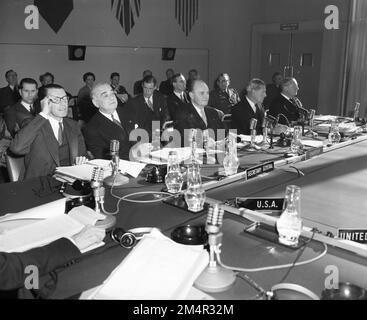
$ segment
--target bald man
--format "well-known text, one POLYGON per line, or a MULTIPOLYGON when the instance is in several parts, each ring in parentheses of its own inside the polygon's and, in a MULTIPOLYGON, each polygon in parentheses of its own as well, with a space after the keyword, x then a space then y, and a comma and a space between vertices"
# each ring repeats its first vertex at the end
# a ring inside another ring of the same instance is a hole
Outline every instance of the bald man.
POLYGON ((186 104, 178 111, 176 116, 175 127, 180 133, 182 138, 183 136, 189 133, 189 129, 193 128, 202 130, 211 129, 216 133, 218 129, 226 129, 220 117, 220 113, 214 108, 208 106, 209 96, 209 89, 206 83, 201 80, 193 80, 189 94, 191 102, 186 104))

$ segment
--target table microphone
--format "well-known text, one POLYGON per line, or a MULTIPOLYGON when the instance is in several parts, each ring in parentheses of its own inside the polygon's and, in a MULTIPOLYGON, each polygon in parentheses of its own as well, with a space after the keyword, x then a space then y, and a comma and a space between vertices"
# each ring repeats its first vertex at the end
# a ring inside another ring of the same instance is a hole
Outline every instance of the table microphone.
POLYGON ((110 143, 111 164, 112 166, 112 174, 104 179, 104 184, 105 184, 112 187, 119 187, 129 182, 129 179, 121 174, 119 171, 119 152, 120 144, 118 140, 111 140, 110 143))
POLYGON ((209 263, 208 265, 196 280, 194 284, 197 288, 206 292, 221 292, 227 290, 234 282, 236 278, 235 273, 231 270, 223 267, 217 263, 216 256, 221 245, 223 234, 221 230, 223 222, 224 209, 217 204, 213 207, 209 207, 205 229, 208 234, 208 242, 210 250, 209 263))
POLYGON ((257 120, 256 118, 252 118, 250 121, 250 127, 251 137, 251 141, 249 145, 245 147, 246 150, 251 151, 257 151, 261 148, 255 144, 256 136, 256 132, 257 120))
POLYGON ((358 102, 356 102, 355 105, 353 119, 356 122, 360 121, 359 120, 359 113, 360 103, 358 102))
POLYGON ((95 212, 99 214, 103 214, 106 216, 102 220, 98 220, 94 226, 98 227, 105 229, 109 229, 114 226, 116 222, 116 217, 109 215, 105 215, 104 204, 105 187, 103 186, 104 170, 102 167, 97 166, 93 168, 91 179, 91 187, 93 190, 93 194, 95 201, 95 212))

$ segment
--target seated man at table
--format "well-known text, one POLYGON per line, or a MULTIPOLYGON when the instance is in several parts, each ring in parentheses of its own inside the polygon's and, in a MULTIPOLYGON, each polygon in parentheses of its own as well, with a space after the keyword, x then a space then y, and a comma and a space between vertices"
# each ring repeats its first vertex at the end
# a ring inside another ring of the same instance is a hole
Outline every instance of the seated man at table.
POLYGON ((219 115, 219 112, 214 108, 208 106, 209 96, 209 89, 206 83, 201 80, 193 80, 189 94, 191 102, 184 105, 180 108, 176 114, 175 127, 181 134, 181 139, 184 139, 184 143, 189 141, 187 137, 190 133, 190 128, 199 129, 203 131, 209 129, 213 130, 209 130, 214 133, 213 139, 220 139, 218 129, 225 130, 225 127, 219 115))
MULTIPOLYGON (((87 125, 83 128, 83 132, 88 150, 92 153, 93 157, 99 159, 110 159, 110 140, 118 140, 120 143, 119 155, 121 159, 129 160, 130 156, 130 150, 133 146, 134 142, 129 141, 130 132, 135 129, 136 126, 130 116, 129 108, 117 108, 118 105, 116 96, 110 85, 106 83, 99 83, 92 88, 92 99, 93 103, 98 110, 87 125)), ((145 148, 142 144, 140 148, 145 148)))
POLYGON ((277 118, 279 115, 279 123, 284 124, 290 126, 291 122, 295 122, 299 120, 300 116, 300 109, 304 110, 300 101, 297 97, 297 94, 299 89, 298 84, 296 78, 288 77, 283 79, 281 86, 282 90, 280 96, 274 100, 270 106, 269 110, 269 114, 277 118))
POLYGON ((105 237, 105 229, 88 226, 70 239, 62 238, 42 247, 35 248, 24 252, 16 253, 10 253, 0 252, 0 289, 5 291, 17 289, 24 286, 26 278, 30 274, 25 272, 26 268, 31 265, 38 268, 39 276, 45 275, 50 272, 81 256, 81 251, 94 244, 100 243, 105 237))
POLYGON ((244 99, 232 108, 232 128, 236 128, 238 134, 251 135, 250 124, 252 118, 257 120, 256 130, 257 134, 262 134, 262 124, 264 117, 264 109, 262 103, 266 95, 266 85, 262 80, 258 79, 251 79, 246 88, 247 94, 244 99))
POLYGON ((25 171, 21 173, 20 179, 28 179, 34 177, 44 176, 53 174, 56 167, 61 166, 67 166, 75 164, 81 164, 86 161, 86 150, 83 137, 77 122, 66 117, 68 110, 68 100, 65 90, 57 84, 47 85, 46 97, 41 101, 41 112, 26 126, 21 129, 16 135, 10 146, 10 151, 16 155, 24 155, 25 171))

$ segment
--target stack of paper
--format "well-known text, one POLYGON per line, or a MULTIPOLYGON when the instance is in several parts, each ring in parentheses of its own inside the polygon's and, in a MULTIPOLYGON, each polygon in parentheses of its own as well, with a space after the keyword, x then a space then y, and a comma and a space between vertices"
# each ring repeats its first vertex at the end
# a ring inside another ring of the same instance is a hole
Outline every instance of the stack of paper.
POLYGON ((112 273, 98 290, 94 294, 91 298, 96 299, 152 300, 182 299, 186 298, 193 284, 196 279, 208 264, 209 259, 207 251, 202 248, 194 248, 179 244, 166 237, 155 229, 149 234, 145 235, 139 243, 112 273))
MULTIPOLYGON (((64 237, 70 237, 81 231, 87 225, 93 225, 99 220, 103 220, 105 216, 97 213, 88 207, 82 206, 74 208, 70 211, 68 215, 64 214, 65 210, 65 202, 65 198, 15 214, 8 214, 0 218, 0 252, 22 252, 37 247, 45 245, 51 242, 64 237)), ((105 243, 102 242, 82 251, 86 252, 105 243)))
MULTIPOLYGON (((100 159, 96 159, 88 162, 88 163, 81 165, 57 167, 55 173, 62 176, 69 177, 85 181, 90 181, 92 176, 93 170, 95 166, 101 166, 104 170, 104 177, 110 176, 112 172, 111 161, 107 160, 100 159)), ((146 165, 139 162, 135 162, 120 160, 119 163, 119 168, 122 173, 127 173, 135 178, 139 175, 141 171, 146 165)))

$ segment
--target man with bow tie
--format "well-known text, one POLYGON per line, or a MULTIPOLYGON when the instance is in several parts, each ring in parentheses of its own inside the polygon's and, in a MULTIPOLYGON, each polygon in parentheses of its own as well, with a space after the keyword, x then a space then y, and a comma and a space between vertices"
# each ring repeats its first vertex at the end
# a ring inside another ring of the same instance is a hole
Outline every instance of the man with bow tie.
POLYGON ((298 84, 296 79, 292 77, 288 77, 283 79, 281 86, 282 90, 280 96, 271 103, 269 110, 269 114, 275 117, 279 117, 279 123, 289 125, 293 122, 299 121, 302 112, 307 110, 303 108, 301 101, 297 98, 297 94, 299 89, 298 84))
POLYGON ((19 87, 19 91, 21 98, 16 104, 7 108, 4 117, 8 130, 13 137, 14 137, 17 131, 18 131, 30 122, 40 110, 39 102, 37 99, 38 85, 35 79, 29 78, 25 78, 21 80, 19 87))

